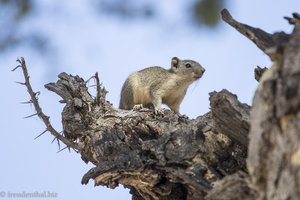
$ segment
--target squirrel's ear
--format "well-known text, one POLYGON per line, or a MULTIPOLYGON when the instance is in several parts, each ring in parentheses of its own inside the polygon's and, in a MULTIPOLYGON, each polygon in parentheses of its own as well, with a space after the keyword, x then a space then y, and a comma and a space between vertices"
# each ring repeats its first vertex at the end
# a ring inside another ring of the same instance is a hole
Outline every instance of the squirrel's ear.
POLYGON ((173 57, 171 63, 172 69, 173 67, 178 68, 179 60, 177 57, 173 57))

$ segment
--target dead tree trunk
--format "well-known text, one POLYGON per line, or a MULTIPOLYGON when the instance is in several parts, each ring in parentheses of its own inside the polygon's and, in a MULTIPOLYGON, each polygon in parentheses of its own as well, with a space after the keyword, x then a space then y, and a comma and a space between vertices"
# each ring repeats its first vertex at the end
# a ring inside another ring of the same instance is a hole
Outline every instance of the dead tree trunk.
POLYGON ((210 99, 211 111, 195 119, 190 119, 176 114, 169 110, 164 110, 163 115, 155 115, 153 111, 145 108, 138 110, 125 111, 114 108, 105 98, 106 92, 99 82, 98 73, 94 77, 97 82, 97 94, 94 98, 88 91, 85 81, 81 77, 60 73, 58 82, 46 84, 45 87, 62 97, 62 102, 66 104, 62 113, 63 135, 59 134, 51 125, 48 117, 42 111, 31 87, 24 59, 19 60, 24 73, 27 88, 38 115, 46 125, 46 131, 50 132, 60 141, 81 154, 82 159, 86 162, 92 162, 95 166, 83 176, 82 183, 87 184, 91 178, 96 184, 114 188, 120 184, 130 189, 133 200, 156 199, 187 199, 191 200, 214 199, 300 199, 300 193, 300 111, 300 22, 298 14, 288 19, 291 24, 295 24, 294 32, 290 35, 283 33, 268 34, 263 31, 235 21, 225 9, 222 14, 224 20, 250 39, 274 61, 273 67, 266 71, 260 68, 256 69, 255 78, 260 81, 252 108, 248 105, 240 103, 235 95, 226 90, 210 93, 210 99), (248 163, 246 168, 247 150, 248 152, 248 163))
POLYGON ((300 199, 300 16, 294 13, 294 18, 288 20, 290 23, 295 24, 295 28, 293 32, 287 39, 276 44, 270 51, 274 63, 270 69, 263 74, 253 102, 253 107, 251 119, 251 123, 250 140, 248 162, 248 168, 252 181, 258 192, 260 199, 300 199))

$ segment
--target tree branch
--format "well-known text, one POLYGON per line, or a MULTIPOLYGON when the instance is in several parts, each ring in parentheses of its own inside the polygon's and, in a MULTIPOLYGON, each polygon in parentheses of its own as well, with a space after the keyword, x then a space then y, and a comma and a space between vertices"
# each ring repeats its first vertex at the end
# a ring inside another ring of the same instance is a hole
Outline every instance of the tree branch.
MULTIPOLYGON (((120 184, 124 185, 145 198, 161 199, 163 197, 167 199, 174 199, 179 190, 184 194, 196 199, 202 198, 212 187, 213 182, 239 170, 246 171, 245 159, 246 159, 245 147, 231 140, 220 131, 219 127, 212 127, 213 116, 208 113, 194 120, 178 115, 169 110, 164 110, 162 115, 157 115, 151 110, 146 108, 136 111, 131 111, 115 109, 105 98, 106 92, 97 80, 97 95, 94 99, 89 93, 84 80, 79 77, 62 73, 56 83, 48 83, 45 87, 61 96, 66 104, 62 114, 62 119, 64 130, 64 136, 78 142, 82 150, 81 154, 83 160, 93 162, 96 166, 83 176, 82 183, 87 184, 90 179, 94 179, 96 185, 104 185, 113 188, 120 184)), ((232 98, 228 104, 228 108, 234 108, 239 104, 236 98, 232 98)), ((223 96, 233 96, 228 91, 222 91, 223 96)))
POLYGON ((13 69, 13 71, 14 71, 21 66, 25 80, 25 84, 26 86, 31 99, 31 101, 33 104, 37 113, 33 115, 38 115, 42 120, 45 125, 47 130, 54 136, 61 141, 66 145, 70 147, 76 151, 76 152, 79 151, 79 148, 77 144, 67 139, 61 135, 55 130, 51 124, 48 116, 44 114, 40 106, 36 97, 37 93, 34 92, 31 85, 29 80, 29 76, 26 65, 25 60, 22 56, 21 59, 17 59, 17 63, 18 62, 21 64, 19 66, 13 69))
POLYGON ((268 50, 276 46, 280 43, 285 43, 289 40, 289 35, 283 32, 279 32, 272 34, 270 34, 258 28, 254 28, 248 25, 239 22, 234 19, 233 19, 231 15, 227 9, 224 9, 221 11, 222 19, 238 31, 249 39, 256 44, 256 46, 262 50, 265 53, 272 59, 273 55, 273 51, 268 50))

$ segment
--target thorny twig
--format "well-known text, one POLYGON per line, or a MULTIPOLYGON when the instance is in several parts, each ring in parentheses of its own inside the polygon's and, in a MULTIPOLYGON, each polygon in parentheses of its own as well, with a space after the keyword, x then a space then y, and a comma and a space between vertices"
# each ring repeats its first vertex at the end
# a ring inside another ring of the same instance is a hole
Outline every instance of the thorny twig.
MULTIPOLYGON (((50 117, 44 114, 40 106, 36 97, 36 95, 39 93, 34 92, 30 83, 29 78, 30 78, 28 72, 26 65, 25 60, 22 56, 20 59, 17 59, 17 62, 21 63, 15 68, 11 71, 14 71, 21 66, 25 80, 25 82, 24 84, 26 87, 30 96, 32 104, 34 105, 36 112, 37 113, 29 116, 27 117, 29 117, 37 115, 41 118, 45 125, 47 130, 58 140, 62 142, 68 147, 72 148, 75 152, 79 152, 80 151, 79 146, 75 143, 69 140, 62 135, 57 131, 55 130, 51 124, 49 119, 50 117)), ((41 135, 42 135, 41 133, 38 137, 41 135)))

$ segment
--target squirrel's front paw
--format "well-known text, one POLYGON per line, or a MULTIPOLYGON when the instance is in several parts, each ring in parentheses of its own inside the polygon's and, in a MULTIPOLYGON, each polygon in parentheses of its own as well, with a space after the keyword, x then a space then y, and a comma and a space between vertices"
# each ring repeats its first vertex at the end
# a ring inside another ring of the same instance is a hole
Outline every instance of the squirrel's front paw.
POLYGON ((143 105, 144 104, 137 104, 136 106, 135 104, 132 110, 134 111, 138 111, 144 108, 143 105))
POLYGON ((154 109, 154 113, 157 115, 159 115, 163 116, 164 114, 164 112, 162 108, 157 108, 159 109, 154 109))

